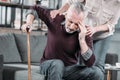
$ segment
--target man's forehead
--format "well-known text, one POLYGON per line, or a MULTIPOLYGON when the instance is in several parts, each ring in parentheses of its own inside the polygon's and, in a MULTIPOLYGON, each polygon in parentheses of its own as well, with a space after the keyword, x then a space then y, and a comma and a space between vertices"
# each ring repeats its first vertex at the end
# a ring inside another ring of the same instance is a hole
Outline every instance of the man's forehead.
POLYGON ((80 15, 73 10, 68 10, 67 13, 66 18, 68 19, 75 20, 75 21, 80 19, 80 15))
POLYGON ((77 11, 74 9, 68 9, 67 14, 78 15, 77 11))

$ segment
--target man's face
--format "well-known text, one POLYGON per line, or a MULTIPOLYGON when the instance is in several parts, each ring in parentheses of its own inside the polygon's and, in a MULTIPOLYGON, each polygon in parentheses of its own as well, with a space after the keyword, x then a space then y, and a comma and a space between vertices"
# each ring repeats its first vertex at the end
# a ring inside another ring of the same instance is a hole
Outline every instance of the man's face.
POLYGON ((83 12, 82 11, 79 15, 75 10, 70 10, 68 9, 66 16, 65 24, 65 28, 68 33, 72 33, 79 30, 78 22, 79 24, 80 20, 82 22, 84 14, 83 16, 83 12))

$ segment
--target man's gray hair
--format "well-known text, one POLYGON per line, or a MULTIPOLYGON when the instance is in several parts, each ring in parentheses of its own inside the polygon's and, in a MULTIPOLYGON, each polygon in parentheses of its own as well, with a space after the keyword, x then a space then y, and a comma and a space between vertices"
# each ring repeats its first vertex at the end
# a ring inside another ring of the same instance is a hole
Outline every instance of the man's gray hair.
POLYGON ((84 4, 78 1, 77 1, 73 3, 72 3, 69 8, 70 9, 77 11, 78 15, 80 12, 84 12, 85 10, 84 4))

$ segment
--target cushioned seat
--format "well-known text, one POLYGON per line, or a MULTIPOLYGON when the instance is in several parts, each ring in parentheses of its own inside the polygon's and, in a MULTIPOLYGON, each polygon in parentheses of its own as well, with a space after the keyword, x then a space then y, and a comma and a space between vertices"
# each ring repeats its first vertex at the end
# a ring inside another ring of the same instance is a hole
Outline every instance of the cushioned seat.
MULTIPOLYGON (((28 80, 28 74, 27 76, 28 72, 27 70, 20 70, 22 71, 17 71, 15 75, 16 75, 15 78, 15 80, 28 80), (23 74, 24 72, 24 76, 23 74)), ((31 73, 31 80, 44 80, 45 76, 44 78, 44 75, 42 75, 38 72, 40 71, 36 71, 32 70, 31 73)))
MULTIPOLYGON (((27 69, 24 68, 27 68, 27 66, 24 65, 24 66, 19 67, 17 65, 15 65, 13 68, 12 66, 4 66, 4 72, 3 72, 3 80, 29 80, 27 79, 28 78, 28 72, 27 69), (15 66, 17 66, 16 68, 15 66), (25 67, 23 68, 23 67, 25 67)), ((44 77, 44 75, 42 75, 39 73, 40 70, 36 67, 36 69, 33 69, 33 66, 31 70, 31 80, 44 80, 45 77, 44 77)), ((35 68, 35 67, 34 68, 35 68)))

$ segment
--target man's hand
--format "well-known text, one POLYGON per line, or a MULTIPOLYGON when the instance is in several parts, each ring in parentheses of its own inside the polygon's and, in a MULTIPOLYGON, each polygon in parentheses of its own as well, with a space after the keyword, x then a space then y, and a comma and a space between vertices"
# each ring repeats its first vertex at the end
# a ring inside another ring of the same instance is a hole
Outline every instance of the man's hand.
POLYGON ((79 41, 81 50, 81 54, 87 53, 86 52, 89 48, 87 44, 85 39, 87 31, 86 27, 85 26, 82 22, 78 22, 80 23, 78 25, 80 30, 79 37, 79 41))
POLYGON ((55 16, 60 13, 59 10, 52 10, 50 13, 51 17, 53 18, 57 17, 55 16))
POLYGON ((85 26, 82 22, 79 22, 78 26, 79 26, 80 31, 79 36, 79 40, 85 40, 85 35, 86 37, 87 30, 85 26))
POLYGON ((22 25, 21 29, 22 29, 23 32, 31 32, 32 30, 32 26, 34 18, 34 15, 30 14, 28 15, 27 16, 26 23, 22 25))
POLYGON ((31 32, 32 30, 32 25, 27 23, 24 24, 24 26, 23 24, 21 28, 23 32, 31 32))

